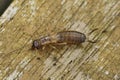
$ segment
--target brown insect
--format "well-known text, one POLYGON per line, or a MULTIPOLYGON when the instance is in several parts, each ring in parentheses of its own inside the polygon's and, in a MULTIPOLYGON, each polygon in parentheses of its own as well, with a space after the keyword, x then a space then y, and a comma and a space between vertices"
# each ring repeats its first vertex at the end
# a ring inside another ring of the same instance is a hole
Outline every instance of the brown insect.
MULTIPOLYGON (((32 45, 32 49, 40 49, 44 46, 52 44, 55 45, 59 45, 74 44, 80 44, 84 42, 85 42, 86 38, 86 35, 83 33, 75 31, 64 31, 60 32, 54 35, 41 37, 42 38, 34 40, 32 45)), ((94 43, 96 42, 92 41, 88 40, 88 42, 94 43)))

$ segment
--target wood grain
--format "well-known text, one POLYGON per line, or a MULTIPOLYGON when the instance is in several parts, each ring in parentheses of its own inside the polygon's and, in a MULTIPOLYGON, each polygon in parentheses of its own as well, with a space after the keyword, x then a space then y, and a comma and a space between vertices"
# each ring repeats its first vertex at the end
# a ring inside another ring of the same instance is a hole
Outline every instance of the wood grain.
POLYGON ((119 80, 120 78, 120 25, 120 1, 118 0, 61 0, 50 0, 52 1, 44 0, 14 0, 8 9, 2 16, 0 20, 0 26, 1 24, 0 31, 0 80, 57 80, 119 80), (48 46, 43 50, 35 50, 33 51, 29 50, 32 44, 33 40, 41 37, 42 36, 53 34, 64 30, 73 30, 81 32, 86 34, 87 38, 93 40, 97 40, 97 42, 93 44, 88 42, 86 42, 81 45, 75 45, 57 46, 55 50, 52 46, 48 46), (97 30, 90 34, 90 32, 95 29, 97 30))

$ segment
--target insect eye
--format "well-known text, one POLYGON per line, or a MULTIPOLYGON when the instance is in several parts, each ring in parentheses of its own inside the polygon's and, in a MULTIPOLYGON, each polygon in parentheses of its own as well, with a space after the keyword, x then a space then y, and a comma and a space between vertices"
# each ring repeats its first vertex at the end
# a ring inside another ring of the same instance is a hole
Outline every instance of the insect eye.
POLYGON ((36 40, 34 41, 33 42, 32 48, 34 49, 37 48, 38 50, 39 46, 39 42, 36 40))

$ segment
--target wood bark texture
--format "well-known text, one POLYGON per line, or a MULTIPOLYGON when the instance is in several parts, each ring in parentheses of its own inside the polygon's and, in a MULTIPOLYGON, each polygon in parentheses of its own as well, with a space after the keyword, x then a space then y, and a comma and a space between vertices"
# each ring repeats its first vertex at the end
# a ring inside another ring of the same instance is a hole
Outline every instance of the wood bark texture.
POLYGON ((0 21, 0 80, 120 80, 120 0, 14 0, 13 2, 3 15, 1 16, 0 21), (51 45, 45 46, 44 50, 30 50, 33 40, 38 39, 42 36, 51 35, 55 34, 61 31, 65 31, 66 30, 71 30, 78 31, 84 33, 87 37, 87 39, 93 40, 97 40, 97 43, 92 43, 86 42, 82 44, 74 45, 55 46, 51 45), (94 30, 95 32, 89 33, 94 30))

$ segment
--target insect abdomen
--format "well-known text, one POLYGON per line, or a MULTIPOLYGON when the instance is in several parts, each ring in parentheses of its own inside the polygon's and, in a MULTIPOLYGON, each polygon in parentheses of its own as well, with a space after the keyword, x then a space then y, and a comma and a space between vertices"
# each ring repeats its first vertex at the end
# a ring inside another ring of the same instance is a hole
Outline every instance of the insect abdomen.
POLYGON ((69 43, 74 44, 81 43, 85 42, 86 38, 85 34, 75 31, 62 31, 64 32, 60 32, 57 34, 58 42, 59 43, 64 43, 65 42, 69 44, 69 43))

